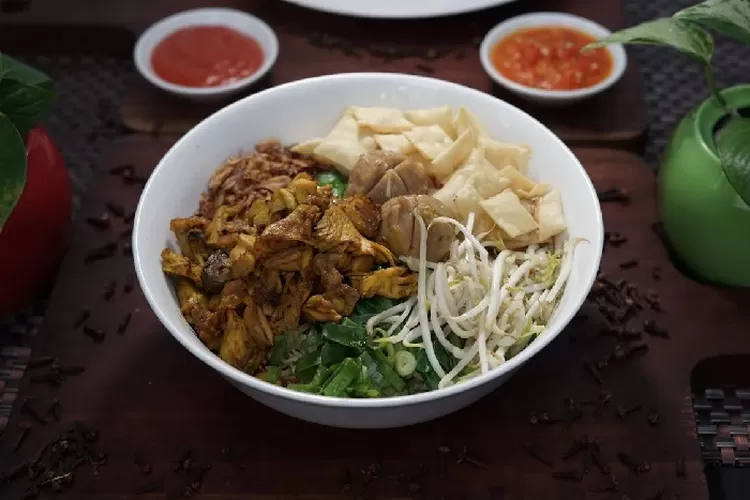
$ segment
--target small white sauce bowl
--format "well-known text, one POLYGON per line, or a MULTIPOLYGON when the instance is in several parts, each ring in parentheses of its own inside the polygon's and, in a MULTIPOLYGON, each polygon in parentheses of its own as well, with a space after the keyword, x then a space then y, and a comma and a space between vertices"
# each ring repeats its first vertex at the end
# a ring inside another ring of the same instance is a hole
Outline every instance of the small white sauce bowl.
POLYGON ((254 84, 269 72, 275 63, 278 56, 279 48, 278 40, 273 30, 262 20, 250 14, 238 10, 225 8, 203 8, 180 12, 169 16, 155 23, 142 33, 135 45, 133 55, 136 68, 144 78, 157 87, 174 95, 195 100, 216 100, 236 94, 254 84), (263 50, 263 62, 257 71, 245 78, 228 84, 211 87, 194 87, 175 84, 161 78, 153 69, 151 61, 153 51, 157 45, 169 35, 182 28, 207 25, 227 27, 256 40, 263 50))
POLYGON ((502 75, 495 67, 492 62, 492 50, 499 41, 519 30, 540 27, 563 27, 576 30, 588 34, 597 39, 603 38, 610 35, 611 31, 594 22, 582 17, 564 13, 546 12, 539 12, 518 16, 507 20, 499 24, 487 33, 480 46, 480 59, 485 72, 498 84, 526 100, 540 104, 555 106, 560 106, 574 103, 598 94, 610 88, 622 77, 627 66, 627 56, 625 50, 621 44, 614 44, 606 47, 613 59, 613 67, 611 72, 604 80, 593 86, 574 90, 549 90, 530 87, 515 82, 502 75))

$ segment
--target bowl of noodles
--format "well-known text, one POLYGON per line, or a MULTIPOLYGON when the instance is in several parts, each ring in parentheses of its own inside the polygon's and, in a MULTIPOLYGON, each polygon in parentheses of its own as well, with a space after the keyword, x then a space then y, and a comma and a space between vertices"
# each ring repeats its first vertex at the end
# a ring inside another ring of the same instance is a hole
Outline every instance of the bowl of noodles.
POLYGON ((138 279, 152 309, 177 341, 243 392, 267 406, 300 419, 337 427, 364 428, 396 427, 427 421, 463 408, 493 390, 555 338, 578 311, 593 284, 601 257, 603 234, 601 210, 592 182, 571 150, 546 127, 522 111, 483 92, 436 79, 399 74, 359 73, 318 77, 285 84, 245 98, 213 114, 181 138, 157 164, 142 193, 134 221, 133 252, 138 279))

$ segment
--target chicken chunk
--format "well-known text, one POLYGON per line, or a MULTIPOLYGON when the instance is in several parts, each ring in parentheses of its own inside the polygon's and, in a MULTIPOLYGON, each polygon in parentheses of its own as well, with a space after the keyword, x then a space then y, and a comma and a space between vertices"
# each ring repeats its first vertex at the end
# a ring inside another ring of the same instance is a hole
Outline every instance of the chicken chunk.
POLYGON ((427 240, 427 260, 434 262, 438 262, 446 257, 455 238, 455 229, 451 224, 441 222, 432 224, 433 219, 440 216, 454 217, 453 211, 435 198, 427 195, 411 195, 394 198, 385 203, 381 208, 382 221, 380 229, 380 238, 399 256, 419 257, 420 239, 421 232, 414 215, 415 209, 420 215, 429 229, 427 240))
POLYGON ((226 329, 223 341, 219 350, 219 356, 223 360, 234 367, 251 373, 256 371, 262 364, 265 358, 266 350, 259 347, 251 336, 244 322, 234 310, 228 310, 226 313, 227 317, 226 322, 226 329))
POLYGON ((165 273, 169 275, 185 278, 190 280, 197 284, 201 283, 202 270, 200 266, 192 262, 186 257, 166 247, 161 253, 162 263, 162 268, 165 273))
POLYGON ((308 245, 302 245, 286 249, 273 254, 266 259, 264 263, 265 268, 288 272, 292 271, 307 272, 310 268, 312 264, 313 254, 313 249, 308 245))
POLYGON ((268 226, 261 234, 260 239, 264 247, 274 250, 277 250, 294 246, 298 243, 311 243, 313 239, 313 228, 320 218, 320 209, 313 205, 299 205, 286 217, 268 226))
POLYGON ((371 255, 377 262, 395 264, 395 258, 388 248, 373 242, 363 237, 341 207, 333 204, 325 213, 315 229, 315 245, 319 250, 352 253, 356 255, 371 255))
POLYGON ((205 232, 210 220, 201 217, 195 216, 186 218, 175 218, 170 221, 170 228, 175 235, 182 255, 202 266, 210 252, 207 247, 205 237, 205 232))
POLYGON ((341 200, 337 205, 342 208, 344 212, 361 235, 369 239, 374 239, 377 235, 380 224, 380 212, 374 203, 368 197, 360 195, 355 195, 341 200))
POLYGON ((402 267, 391 267, 389 268, 381 269, 364 275, 356 281, 356 288, 362 297, 370 297, 379 296, 394 299, 400 299, 412 296, 417 293, 418 283, 418 275, 402 267))

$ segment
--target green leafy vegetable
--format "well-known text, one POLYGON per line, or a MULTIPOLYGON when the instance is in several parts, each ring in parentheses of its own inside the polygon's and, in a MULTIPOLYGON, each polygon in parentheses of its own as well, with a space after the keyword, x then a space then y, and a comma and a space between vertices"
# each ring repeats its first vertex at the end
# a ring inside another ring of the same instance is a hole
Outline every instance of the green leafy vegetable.
POLYGON ((333 397, 341 397, 346 395, 346 390, 351 384, 357 380, 362 369, 362 365, 358 358, 346 358, 325 384, 322 390, 322 395, 333 397))
POLYGON ((346 181, 340 173, 333 171, 325 171, 317 174, 316 179, 317 183, 322 186, 331 185, 334 195, 339 198, 343 198, 347 187, 346 181))
POLYGON ((274 366, 268 366, 263 372, 258 375, 258 378, 267 382, 272 383, 276 383, 280 379, 281 375, 281 371, 280 367, 274 366))
POLYGON ((716 30, 744 43, 750 44, 750 0, 708 0, 699 4, 689 7, 678 12, 674 16, 675 18, 700 23, 716 30))
POLYGON ((708 65, 713 53, 713 41, 709 33, 696 24, 685 20, 673 18, 661 18, 621 30, 603 39, 586 46, 584 50, 601 47, 610 44, 619 43, 669 46, 680 51, 703 65, 708 65))
POLYGON ((745 203, 750 205, 750 118, 738 118, 730 121, 722 131, 717 135, 716 142, 719 158, 726 177, 732 186, 745 203))
POLYGON ((287 388, 302 392, 315 393, 319 393, 326 382, 332 373, 331 369, 321 366, 319 366, 315 371, 310 381, 306 383, 290 384, 287 388))
POLYGON ((339 343, 333 342, 329 342, 324 344, 320 351, 320 362, 325 366, 330 366, 336 363, 339 363, 352 355, 351 349, 339 343))
POLYGON ((313 377, 317 369, 321 364, 321 357, 319 351, 314 351, 304 355, 297 360, 294 370, 295 375, 300 382, 309 382, 313 377))
POLYGON ((324 338, 342 345, 360 350, 364 349, 367 344, 366 331, 364 325, 358 323, 349 318, 345 318, 339 323, 325 323, 322 328, 322 334, 324 338))
POLYGON ((376 363, 377 361, 378 368, 384 379, 387 383, 399 392, 401 392, 405 389, 406 385, 404 381, 393 368, 381 350, 374 350, 374 356, 376 363))
POLYGON ((0 231, 10 215, 24 189, 26 178, 26 157, 23 139, 9 117, 0 112, 0 231))
POLYGON ((396 305, 399 302, 392 299, 377 297, 359 299, 351 316, 353 321, 360 323, 364 326, 370 318, 396 305))

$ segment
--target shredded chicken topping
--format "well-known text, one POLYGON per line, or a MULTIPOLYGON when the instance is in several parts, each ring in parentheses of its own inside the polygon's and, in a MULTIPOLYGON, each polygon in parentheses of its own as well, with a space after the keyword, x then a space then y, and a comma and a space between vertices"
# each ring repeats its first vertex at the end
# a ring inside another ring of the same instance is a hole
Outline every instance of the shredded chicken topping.
MULTIPOLYGON (((351 314, 360 297, 381 296, 397 300, 417 294, 417 275, 401 265, 388 248, 370 239, 379 233, 380 210, 369 198, 359 195, 335 201, 330 186, 320 187, 308 173, 299 173, 289 182, 278 181, 271 173, 278 173, 279 163, 262 172, 268 182, 280 182, 274 189, 249 184, 247 175, 254 170, 246 165, 239 169, 229 161, 214 177, 196 216, 171 220, 171 225, 180 249, 180 253, 168 248, 162 251, 162 265, 164 272, 178 279, 177 292, 182 312, 201 340, 229 364, 253 374, 264 365, 275 337, 283 333, 298 331, 301 322, 337 322, 351 314)), ((287 157, 280 148, 270 152, 262 145, 255 157, 247 157, 238 161, 250 162, 269 157, 282 158, 290 168, 309 169, 313 165, 308 159, 287 157)))

